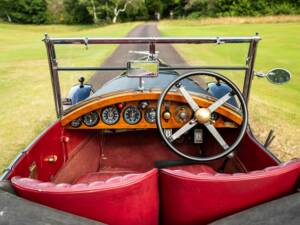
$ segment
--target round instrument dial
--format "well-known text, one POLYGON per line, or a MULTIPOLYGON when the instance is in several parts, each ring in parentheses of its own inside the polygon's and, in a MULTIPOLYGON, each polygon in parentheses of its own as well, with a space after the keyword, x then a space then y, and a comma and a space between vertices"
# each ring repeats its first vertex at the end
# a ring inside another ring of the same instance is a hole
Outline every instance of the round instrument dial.
POLYGON ((178 106, 175 110, 174 115, 176 122, 181 123, 185 123, 189 121, 191 119, 192 113, 189 107, 185 106, 178 106))
POLYGON ((108 125, 112 125, 118 122, 118 121, 120 117, 120 115, 118 109, 114 106, 109 106, 111 107, 104 108, 102 111, 101 117, 103 122, 108 125))
POLYGON ((131 106, 127 107, 124 111, 124 115, 123 113, 124 119, 127 123, 132 125, 138 123, 140 121, 141 117, 141 113, 137 107, 133 106, 131 106))
POLYGON ((96 125, 99 121, 100 118, 99 117, 98 113, 94 111, 89 113, 88 113, 83 116, 83 123, 87 126, 91 127, 96 125))
POLYGON ((156 109, 154 108, 148 108, 145 113, 145 120, 149 123, 155 123, 156 121, 156 109))
POLYGON ((211 120, 212 120, 216 121, 219 117, 218 113, 214 112, 212 113, 211 114, 211 120))
POLYGON ((72 121, 71 121, 70 125, 75 128, 77 128, 81 126, 82 122, 81 118, 77 118, 79 119, 76 119, 72 121))

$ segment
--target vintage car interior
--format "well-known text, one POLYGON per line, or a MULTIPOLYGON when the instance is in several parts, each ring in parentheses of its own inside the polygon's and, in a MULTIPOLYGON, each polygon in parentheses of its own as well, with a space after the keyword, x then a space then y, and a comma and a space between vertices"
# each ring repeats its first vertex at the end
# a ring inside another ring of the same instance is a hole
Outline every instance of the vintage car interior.
MULTIPOLYGON (((246 83, 253 80, 253 70, 249 72, 252 65, 250 60, 245 78, 246 82, 243 92, 225 74, 212 69, 199 68, 186 72, 161 66, 158 60, 152 58, 147 61, 153 66, 145 75, 146 65, 132 71, 137 62, 132 62, 128 70, 74 104, 56 105, 63 112, 57 121, 38 137, 36 141, 21 153, 18 159, 8 169, 4 175, 11 183, 18 196, 57 209, 108 224, 171 225, 194 224, 207 224, 221 218, 262 203, 296 192, 300 169, 300 161, 296 159, 288 162, 282 163, 254 138, 248 125, 247 97, 251 86, 246 83), (198 80, 204 80, 208 77, 211 83, 204 84, 198 80)), ((241 40, 250 44, 249 58, 255 57, 254 44, 259 41, 259 36, 247 38, 225 39, 221 41, 230 43, 241 40)), ((51 53, 53 45, 60 40, 46 37, 50 66, 53 70, 51 53)), ((82 78, 76 87, 80 90, 88 87, 82 78)), ((74 95, 64 102, 72 102, 76 96, 74 95)), ((154 39, 143 39, 151 44, 154 39)), ((64 43, 73 39, 60 39, 64 43)), ((171 44, 179 39, 169 39, 171 44)), ((78 39, 75 44, 85 40, 78 39)), ((134 42, 140 39, 128 40, 134 42)))

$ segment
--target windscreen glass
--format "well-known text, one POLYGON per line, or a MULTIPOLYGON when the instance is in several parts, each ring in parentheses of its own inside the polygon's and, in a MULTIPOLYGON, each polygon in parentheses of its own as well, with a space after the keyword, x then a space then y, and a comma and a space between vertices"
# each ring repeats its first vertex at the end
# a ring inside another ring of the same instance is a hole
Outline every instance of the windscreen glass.
MULTIPOLYGON (((74 90, 70 91, 74 85, 80 85, 79 78, 84 77, 84 84, 90 84, 94 93, 100 90, 105 84, 113 79, 126 74, 128 70, 128 63, 133 61, 146 62, 156 60, 159 64, 160 68, 165 68, 165 71, 160 70, 160 73, 166 73, 166 67, 178 75, 202 69, 218 72, 234 81, 242 91, 243 86, 245 71, 240 69, 230 69, 230 67, 244 67, 246 61, 249 44, 156 44, 154 48, 147 44, 107 44, 91 45, 78 44, 74 45, 56 45, 56 54, 58 66, 64 69, 74 68, 74 70, 68 71, 59 71, 59 75, 62 95, 66 109, 70 106, 70 102, 64 100, 68 98, 73 94, 74 90), (75 67, 81 67, 77 71, 75 67)), ((217 82, 210 77, 199 76, 193 79, 205 88, 210 83, 217 82)), ((153 89, 160 89, 159 81, 151 83, 153 89)), ((131 75, 130 79, 135 80, 140 79, 131 75)), ((150 78, 146 78, 145 82, 151 82, 150 78)), ((80 102, 73 102, 73 106, 80 102)))

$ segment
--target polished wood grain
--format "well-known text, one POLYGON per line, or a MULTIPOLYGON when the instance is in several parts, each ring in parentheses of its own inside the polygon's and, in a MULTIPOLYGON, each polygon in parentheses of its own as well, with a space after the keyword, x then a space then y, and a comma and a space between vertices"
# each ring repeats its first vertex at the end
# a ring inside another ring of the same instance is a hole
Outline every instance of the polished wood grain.
MULTIPOLYGON (((146 110, 141 110, 142 114, 142 118, 139 123, 132 125, 129 124, 124 121, 123 114, 124 109, 129 106, 138 106, 139 102, 145 100, 149 101, 150 104, 148 108, 150 107, 157 108, 157 101, 160 96, 160 92, 127 92, 100 98, 90 102, 74 110, 68 114, 64 116, 61 120, 62 125, 66 128, 73 129, 127 129, 134 128, 132 129, 143 128, 156 128, 156 124, 147 122, 144 116, 146 110), (95 127, 88 127, 83 124, 78 128, 72 128, 69 124, 72 120, 76 119, 89 112, 96 111, 101 118, 101 110, 106 107, 113 105, 118 103, 126 103, 126 106, 121 110, 120 115, 120 119, 116 124, 112 125, 108 125, 102 122, 102 119, 95 127)), ((170 120, 166 121, 162 119, 162 124, 164 128, 179 128, 183 126, 183 124, 175 120, 174 113, 176 108, 186 104, 185 98, 178 93, 170 92, 166 97, 163 105, 162 112, 165 110, 165 105, 168 104, 170 108, 171 116, 170 120)), ((229 108, 222 106, 215 111, 221 115, 217 121, 215 121, 215 127, 227 127, 232 128, 236 127, 242 123, 242 119, 241 115, 229 108)), ((207 107, 213 103, 213 101, 203 98, 197 96, 193 96, 194 99, 200 107, 207 107)))

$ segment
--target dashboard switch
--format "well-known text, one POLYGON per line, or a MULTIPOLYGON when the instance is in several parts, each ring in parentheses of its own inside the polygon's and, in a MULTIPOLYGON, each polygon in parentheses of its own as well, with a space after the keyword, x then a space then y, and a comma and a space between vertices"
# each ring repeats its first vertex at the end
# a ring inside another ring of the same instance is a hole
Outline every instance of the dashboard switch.
POLYGON ((125 104, 121 103, 118 103, 117 106, 120 110, 121 109, 123 108, 125 104))
POLYGON ((203 143, 203 130, 201 129, 194 129, 194 142, 195 144, 199 144, 203 143))
POLYGON ((165 111, 163 114, 163 118, 166 120, 169 120, 171 117, 171 113, 169 111, 165 111))
POLYGON ((172 136, 172 129, 164 129, 165 136, 168 138, 172 136))
POLYGON ((142 109, 143 110, 147 108, 149 105, 148 101, 142 101, 142 103, 141 101, 139 105, 140 109, 142 109))

